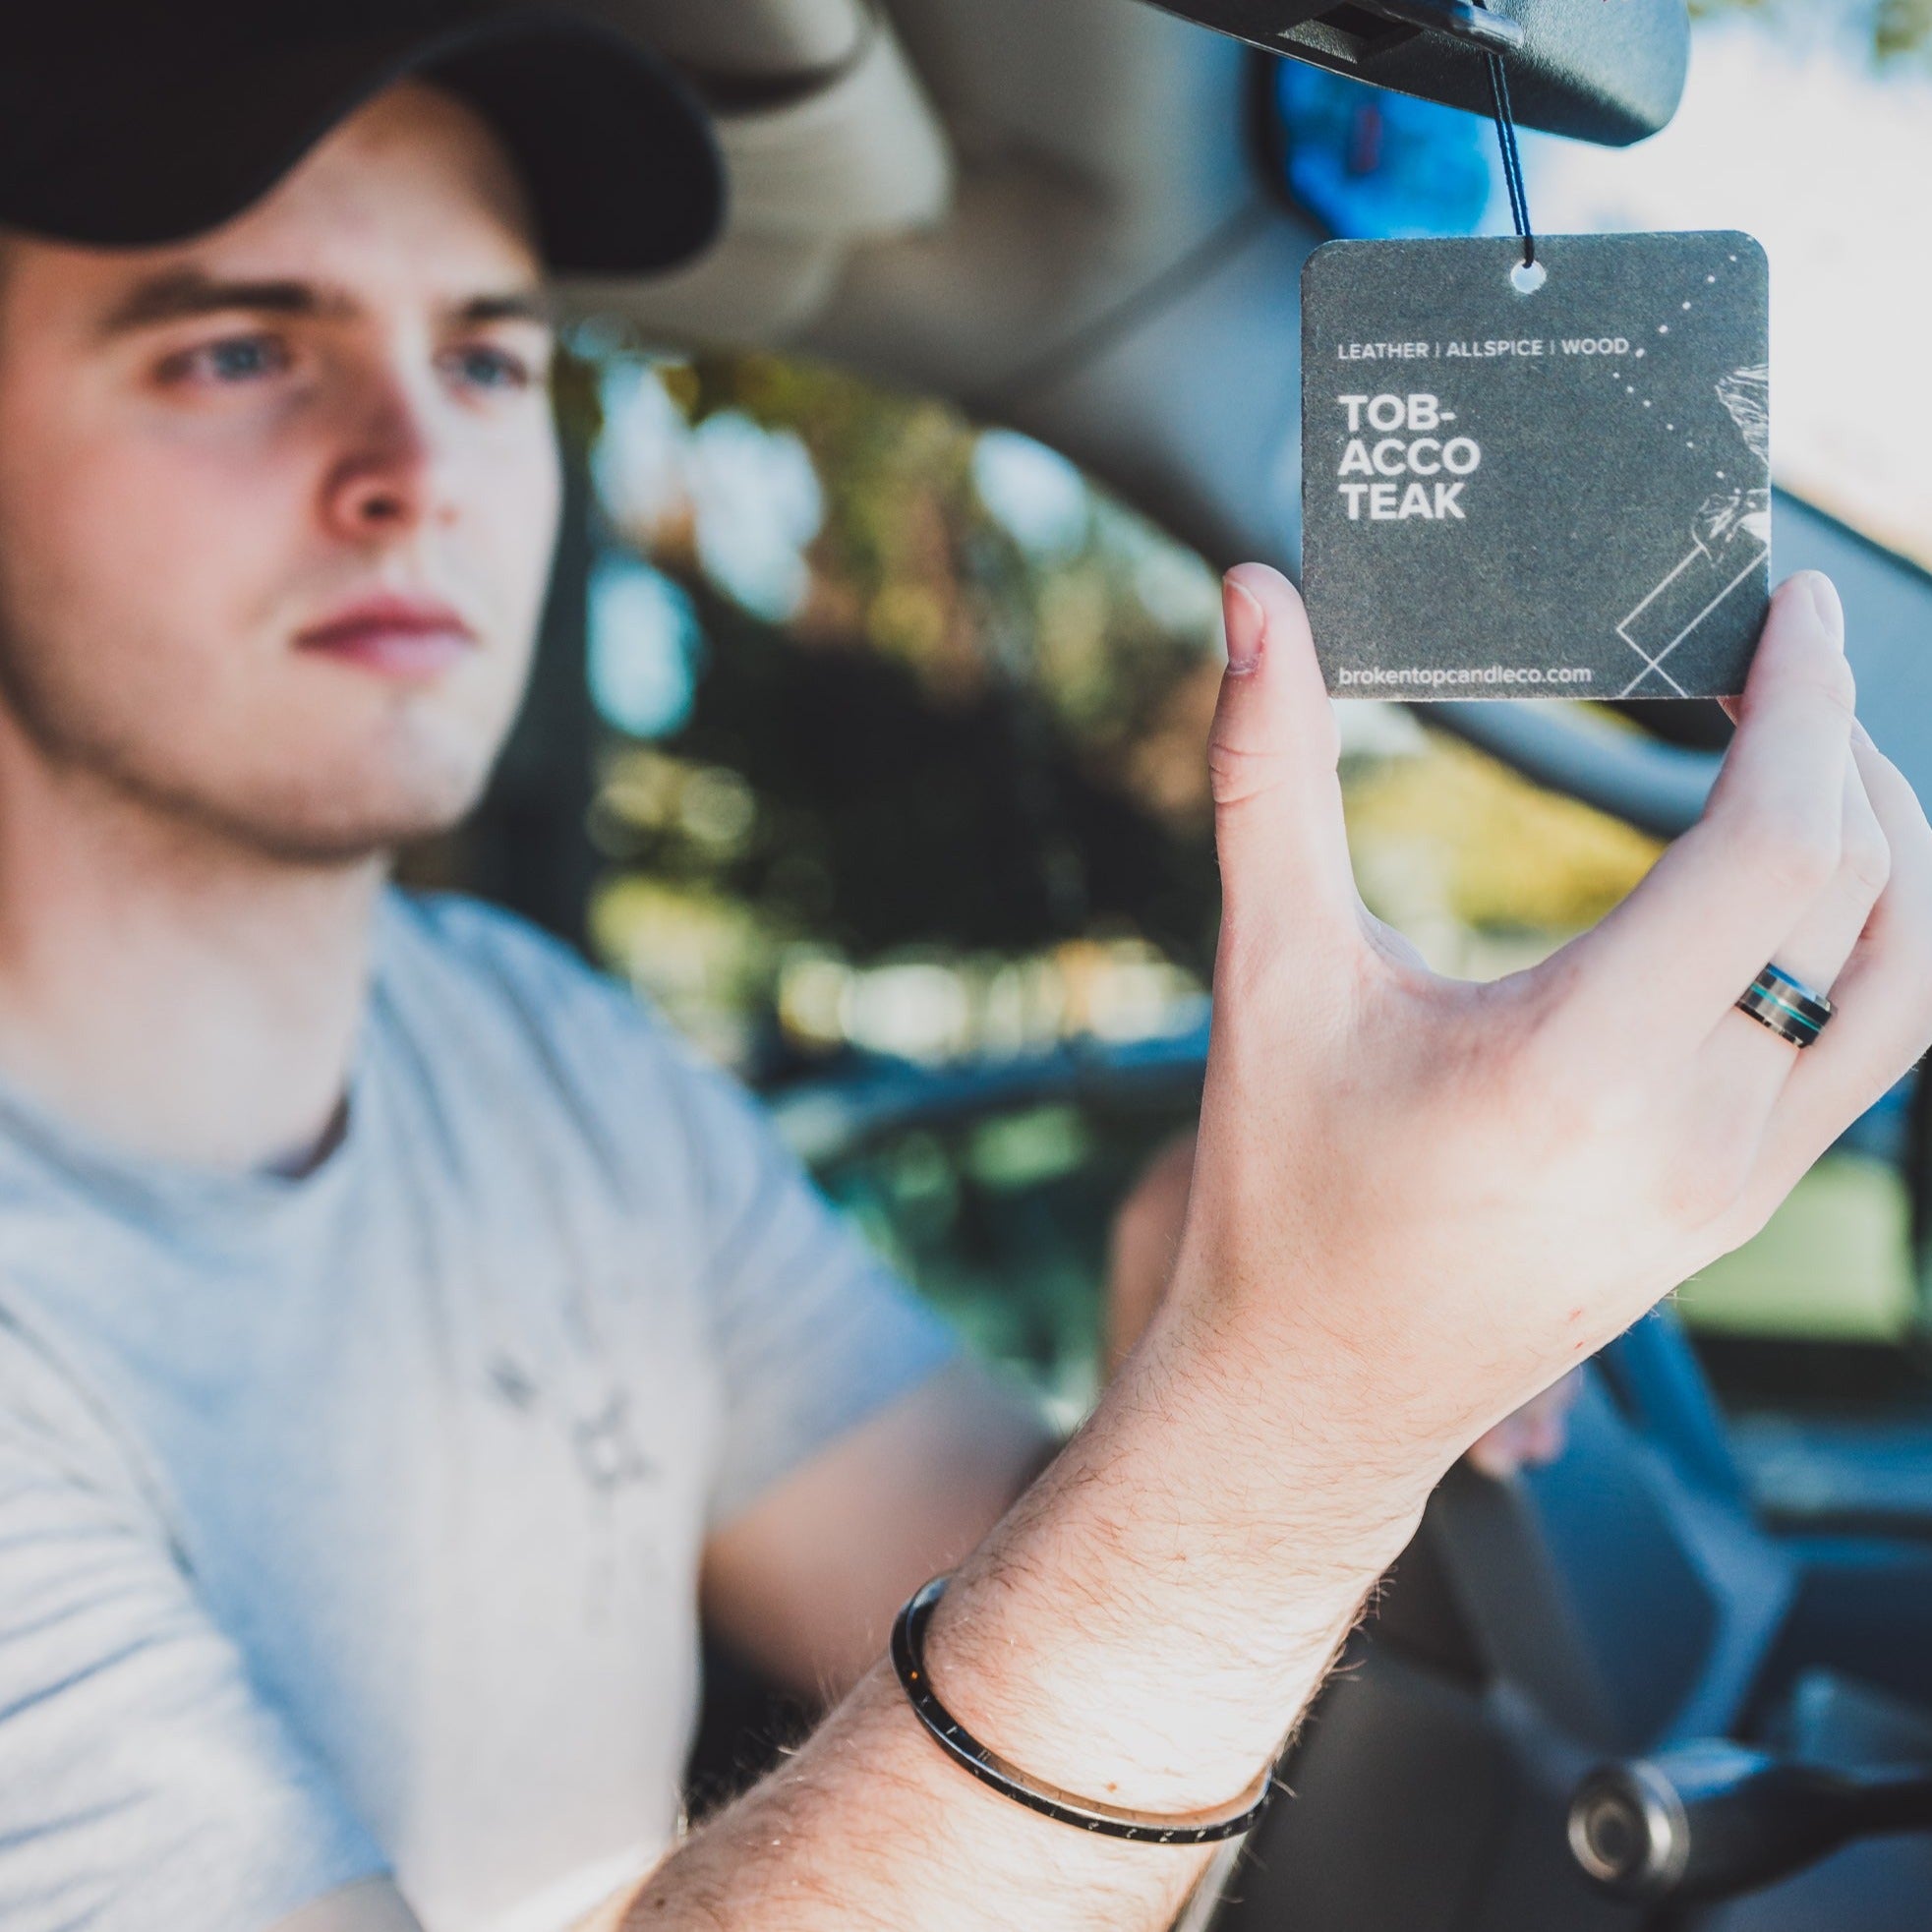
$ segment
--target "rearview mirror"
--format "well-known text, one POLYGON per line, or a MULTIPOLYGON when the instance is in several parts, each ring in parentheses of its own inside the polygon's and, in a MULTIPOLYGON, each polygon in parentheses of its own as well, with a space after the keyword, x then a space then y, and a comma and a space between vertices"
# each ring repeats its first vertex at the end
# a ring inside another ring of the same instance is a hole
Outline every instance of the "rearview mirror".
POLYGON ((1152 0, 1152 4, 1266 50, 1295 57, 1404 93, 1485 114, 1492 108, 1487 54, 1493 49, 1505 58, 1512 111, 1523 126, 1608 146, 1629 146, 1669 123, 1681 98, 1688 62, 1689 27, 1686 0, 1498 0, 1493 8, 1467 4, 1467 0, 1364 0, 1338 5, 1331 0, 1152 0))

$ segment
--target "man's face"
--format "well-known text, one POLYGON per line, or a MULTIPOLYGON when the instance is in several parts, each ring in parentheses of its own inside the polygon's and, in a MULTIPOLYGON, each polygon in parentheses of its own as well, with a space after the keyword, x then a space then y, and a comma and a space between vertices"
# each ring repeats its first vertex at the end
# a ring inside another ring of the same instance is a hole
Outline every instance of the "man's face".
POLYGON ((446 94, 405 84, 347 120, 263 200, 212 235, 166 249, 94 252, 10 236, 0 265, 0 701, 4 755, 33 756, 271 854, 307 861, 345 861, 448 824, 472 802, 508 729, 527 670, 555 539, 559 490, 538 260, 513 164, 481 120, 446 94))

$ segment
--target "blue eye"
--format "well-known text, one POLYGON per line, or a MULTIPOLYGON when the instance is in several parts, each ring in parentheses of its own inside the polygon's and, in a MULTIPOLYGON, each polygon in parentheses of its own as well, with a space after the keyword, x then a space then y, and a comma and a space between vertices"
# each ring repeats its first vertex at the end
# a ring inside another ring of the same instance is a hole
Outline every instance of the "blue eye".
POLYGON ((164 376, 178 379, 204 377, 218 384, 232 385, 283 371, 289 364, 288 352, 276 338, 263 334, 233 336, 200 346, 170 359, 163 369, 164 376))
POLYGON ((263 375, 272 375, 288 366, 288 352, 271 336, 229 336, 221 342, 211 342, 187 356, 191 370, 198 364, 220 382, 245 382, 263 375))
POLYGON ((453 358, 459 380, 480 388, 491 390, 515 390, 527 388, 533 380, 532 371, 523 359, 496 348, 478 346, 453 351, 453 358))

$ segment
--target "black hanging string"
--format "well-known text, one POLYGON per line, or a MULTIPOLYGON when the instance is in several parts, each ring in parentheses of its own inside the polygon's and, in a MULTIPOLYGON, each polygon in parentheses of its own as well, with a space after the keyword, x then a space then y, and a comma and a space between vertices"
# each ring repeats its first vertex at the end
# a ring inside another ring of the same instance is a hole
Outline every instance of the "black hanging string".
POLYGON ((1520 154, 1502 56, 1493 50, 1487 56, 1499 146, 1514 226, 1524 245, 1524 263, 1526 267, 1535 265, 1535 238, 1532 230, 1520 154))

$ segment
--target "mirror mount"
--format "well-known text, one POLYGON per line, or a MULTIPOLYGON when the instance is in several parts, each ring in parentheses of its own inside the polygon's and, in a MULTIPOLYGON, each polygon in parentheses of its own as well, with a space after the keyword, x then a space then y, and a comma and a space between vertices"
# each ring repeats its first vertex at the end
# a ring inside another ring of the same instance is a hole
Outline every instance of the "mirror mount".
POLYGON ((1394 90, 1486 115, 1492 111, 1487 56, 1495 51, 1506 59, 1513 115, 1522 126, 1607 146, 1626 146, 1656 133, 1669 121, 1681 98, 1688 64, 1689 23, 1685 0, 1505 0, 1484 8, 1456 0, 1150 0, 1164 10, 1276 54, 1290 56, 1394 90))
POLYGON ((1366 0, 1367 10, 1415 27, 1443 33, 1492 52, 1506 53, 1519 49, 1526 39, 1522 27, 1505 15, 1491 12, 1486 6, 1461 0, 1366 0))

